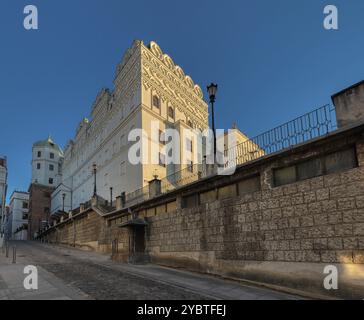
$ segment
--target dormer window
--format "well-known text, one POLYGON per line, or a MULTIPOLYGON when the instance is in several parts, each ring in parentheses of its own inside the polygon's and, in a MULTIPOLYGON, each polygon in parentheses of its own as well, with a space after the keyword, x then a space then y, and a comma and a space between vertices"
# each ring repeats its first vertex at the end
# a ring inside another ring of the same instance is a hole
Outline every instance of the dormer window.
POLYGON ((158 96, 154 95, 153 96, 153 100, 152 98, 153 102, 152 100, 153 107, 155 107, 159 109, 160 107, 160 98, 158 96))

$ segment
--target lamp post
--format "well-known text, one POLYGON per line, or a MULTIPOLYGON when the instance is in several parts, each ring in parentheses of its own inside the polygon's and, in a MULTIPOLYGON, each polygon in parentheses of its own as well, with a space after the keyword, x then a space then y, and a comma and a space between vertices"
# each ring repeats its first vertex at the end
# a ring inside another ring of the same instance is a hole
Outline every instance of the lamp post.
POLYGON ((214 106, 218 85, 213 83, 211 83, 207 88, 208 93, 210 101, 212 112, 212 128, 214 136, 214 164, 216 161, 216 131, 215 127, 214 110, 214 106))
POLYGON ((97 193, 96 180, 97 166, 95 162, 93 165, 94 184, 94 197, 96 197, 97 193))
POLYGON ((112 206, 113 196, 113 187, 110 187, 110 206, 112 206))
POLYGON ((64 212, 65 206, 65 199, 66 195, 64 192, 62 195, 62 212, 64 212))

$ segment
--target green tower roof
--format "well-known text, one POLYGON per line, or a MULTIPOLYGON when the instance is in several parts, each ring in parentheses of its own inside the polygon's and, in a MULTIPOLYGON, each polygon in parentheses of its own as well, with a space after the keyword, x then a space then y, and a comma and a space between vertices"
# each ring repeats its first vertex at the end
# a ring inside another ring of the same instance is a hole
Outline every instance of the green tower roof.
POLYGON ((53 149, 59 153, 59 154, 63 156, 63 152, 61 148, 56 144, 53 141, 50 135, 49 135, 48 139, 44 140, 38 141, 32 145, 34 146, 32 147, 49 147, 53 149))

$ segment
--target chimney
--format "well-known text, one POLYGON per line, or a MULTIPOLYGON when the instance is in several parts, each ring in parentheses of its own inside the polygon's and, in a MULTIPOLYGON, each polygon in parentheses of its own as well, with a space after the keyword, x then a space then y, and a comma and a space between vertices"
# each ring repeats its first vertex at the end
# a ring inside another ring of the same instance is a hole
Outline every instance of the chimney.
POLYGON ((337 120, 338 128, 341 128, 352 125, 356 123, 364 122, 364 80, 351 86, 337 93, 332 96, 332 100, 335 106, 336 110, 336 116, 337 120))

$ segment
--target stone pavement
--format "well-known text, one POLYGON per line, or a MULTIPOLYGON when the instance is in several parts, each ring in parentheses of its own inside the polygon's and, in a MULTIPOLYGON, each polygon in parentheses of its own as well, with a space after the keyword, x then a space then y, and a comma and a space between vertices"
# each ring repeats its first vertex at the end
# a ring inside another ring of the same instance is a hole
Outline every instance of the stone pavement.
POLYGON ((37 266, 38 272, 38 290, 26 290, 23 283, 27 274, 24 274, 24 268, 30 263, 22 255, 18 255, 16 264, 12 264, 12 246, 9 249, 9 256, 7 259, 2 249, 0 249, 0 300, 80 300, 89 299, 86 295, 77 289, 65 284, 65 283, 58 278, 41 267, 37 266))
POLYGON ((0 299, 83 299, 87 298, 105 300, 109 299, 120 300, 127 299, 155 300, 159 299, 170 300, 200 300, 213 299, 222 300, 226 299, 237 300, 256 300, 301 299, 299 297, 264 288, 247 285, 237 282, 200 274, 153 265, 136 265, 122 264, 111 261, 108 256, 92 252, 87 252, 72 248, 41 244, 36 242, 17 242, 18 252, 18 260, 16 265, 11 265, 11 259, 6 259, 0 251, 0 273, 3 279, 0 283, 0 299), (27 292, 23 287, 24 274, 23 269, 26 264, 31 264, 37 266, 40 278, 39 292, 27 292))

